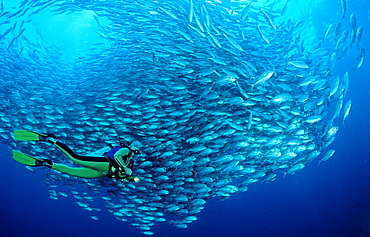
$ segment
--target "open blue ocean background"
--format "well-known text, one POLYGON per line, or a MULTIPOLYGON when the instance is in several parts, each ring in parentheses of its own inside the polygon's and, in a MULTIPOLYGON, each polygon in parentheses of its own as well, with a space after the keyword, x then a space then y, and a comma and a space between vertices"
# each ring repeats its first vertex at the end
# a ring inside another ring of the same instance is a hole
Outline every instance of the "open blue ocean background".
MULTIPOLYGON (((317 159, 310 163, 302 170, 292 175, 279 174, 275 182, 268 183, 255 183, 250 185, 247 192, 234 194, 225 201, 212 200, 207 202, 204 209, 197 216, 198 220, 192 223, 185 229, 179 229, 164 223, 156 224, 152 229, 156 236, 195 236, 254 236, 258 237, 269 236, 317 236, 334 237, 369 236, 370 196, 370 66, 369 58, 370 48, 370 23, 368 17, 370 6, 370 0, 351 1, 347 0, 347 18, 351 12, 355 12, 358 25, 363 25, 364 29, 361 44, 367 53, 364 64, 360 70, 355 71, 357 50, 350 51, 348 56, 338 61, 336 72, 341 75, 350 70, 350 87, 347 97, 352 99, 352 110, 344 126, 341 125, 335 140, 329 147, 336 150, 333 157, 319 165, 317 159)), ((88 212, 78 207, 72 198, 60 198, 56 201, 49 198, 47 185, 42 182, 42 172, 31 173, 21 165, 10 159, 11 149, 0 142, 0 236, 30 237, 35 236, 131 236, 143 236, 140 231, 127 223, 119 222, 104 210, 98 214, 99 221, 91 220, 88 212)), ((73 27, 67 16, 51 20, 35 26, 46 29, 48 40, 57 44, 66 45, 66 54, 82 50, 82 42, 95 39, 95 27, 84 30, 78 26, 73 27)), ((330 22, 341 20, 340 0, 310 1, 314 5, 312 19, 325 29, 330 22)), ((19 5, 18 1, 4 0, 4 5, 10 9, 19 5)), ((286 14, 297 14, 293 17, 306 17, 304 9, 297 13, 291 10, 286 14)), ((296 1, 297 9, 303 9, 304 1, 296 1)), ((294 8, 292 0, 290 8, 294 8)))

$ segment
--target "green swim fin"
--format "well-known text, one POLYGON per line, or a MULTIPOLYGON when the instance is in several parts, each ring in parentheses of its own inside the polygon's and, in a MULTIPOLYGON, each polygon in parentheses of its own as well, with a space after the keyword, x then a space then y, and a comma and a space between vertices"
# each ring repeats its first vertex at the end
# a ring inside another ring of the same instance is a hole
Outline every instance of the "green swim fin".
POLYGON ((23 165, 34 166, 40 166, 40 163, 41 163, 45 160, 35 158, 28 155, 27 155, 15 150, 12 151, 13 157, 13 159, 20 163, 25 164, 23 165), (39 162, 35 162, 38 161, 40 161, 39 162))
POLYGON ((43 134, 32 131, 24 130, 14 130, 14 135, 16 140, 25 141, 40 141, 39 136, 48 136, 45 134, 43 134))

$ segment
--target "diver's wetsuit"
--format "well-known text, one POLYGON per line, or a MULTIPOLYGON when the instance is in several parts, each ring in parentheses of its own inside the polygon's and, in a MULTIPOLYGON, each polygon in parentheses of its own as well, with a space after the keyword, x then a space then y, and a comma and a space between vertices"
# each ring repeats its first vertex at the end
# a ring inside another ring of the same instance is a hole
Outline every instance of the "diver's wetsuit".
MULTIPOLYGON (((118 167, 117 163, 103 154, 107 153, 103 151, 102 152, 101 156, 83 156, 75 154, 69 147, 57 140, 49 140, 48 142, 52 144, 62 151, 66 155, 74 162, 85 167, 71 167, 63 164, 57 163, 53 163, 51 167, 52 169, 75 176, 86 178, 100 178, 106 176, 115 177, 114 171, 118 171, 117 167, 118 167)), ((131 159, 133 155, 127 147, 122 148, 123 155, 131 159)), ((106 151, 111 149, 107 147, 106 151)))

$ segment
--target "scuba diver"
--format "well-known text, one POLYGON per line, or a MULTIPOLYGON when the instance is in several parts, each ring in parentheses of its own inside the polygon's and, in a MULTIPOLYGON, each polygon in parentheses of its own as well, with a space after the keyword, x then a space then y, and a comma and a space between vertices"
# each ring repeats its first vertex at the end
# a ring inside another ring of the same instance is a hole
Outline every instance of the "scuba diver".
POLYGON ((30 141, 45 141, 55 146, 60 150, 75 163, 85 167, 72 167, 59 163, 55 163, 48 159, 43 159, 35 158, 17 151, 13 150, 13 159, 25 165, 32 166, 43 166, 74 176, 85 178, 100 178, 105 176, 131 182, 137 182, 141 179, 133 175, 132 168, 134 163, 132 160, 133 156, 140 154, 140 151, 123 139, 119 137, 119 146, 114 147, 110 144, 106 147, 90 154, 86 156, 77 155, 67 146, 59 141, 54 134, 43 134, 32 131, 22 130, 14 130, 15 140, 30 141))

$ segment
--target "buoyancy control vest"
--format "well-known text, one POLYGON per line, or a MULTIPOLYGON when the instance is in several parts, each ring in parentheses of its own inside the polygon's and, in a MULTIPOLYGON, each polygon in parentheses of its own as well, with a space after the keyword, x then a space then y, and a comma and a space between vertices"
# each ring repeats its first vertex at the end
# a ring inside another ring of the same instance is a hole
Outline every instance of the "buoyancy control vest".
POLYGON ((113 178, 124 178, 128 175, 129 175, 133 174, 131 169, 133 165, 133 161, 131 159, 133 154, 133 150, 129 147, 125 147, 117 146, 116 147, 110 146, 111 148, 112 149, 105 153, 103 155, 108 158, 109 162, 109 170, 108 177, 113 178), (128 152, 126 155, 117 157, 116 154, 118 152, 122 149, 125 149, 123 148, 128 148, 128 152))

